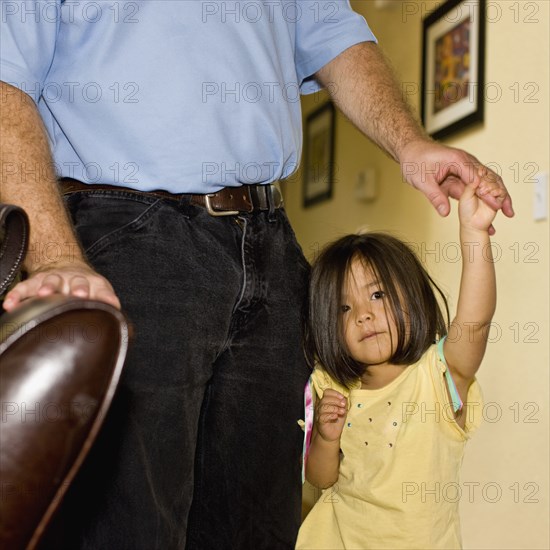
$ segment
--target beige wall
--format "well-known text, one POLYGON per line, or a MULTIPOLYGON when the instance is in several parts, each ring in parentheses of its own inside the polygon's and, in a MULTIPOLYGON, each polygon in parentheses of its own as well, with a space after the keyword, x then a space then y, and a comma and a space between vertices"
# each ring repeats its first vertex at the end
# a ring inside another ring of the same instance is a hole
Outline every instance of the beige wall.
MULTIPOLYGON (((493 239, 499 292, 498 306, 486 358, 478 376, 484 391, 486 421, 468 446, 463 467, 461 508, 465 549, 522 549, 549 548, 549 292, 549 221, 532 221, 533 173, 549 171, 549 35, 550 1, 488 1, 490 19, 487 23, 486 82, 491 86, 491 101, 486 101, 485 123, 448 139, 446 143, 472 152, 483 161, 499 169, 515 202, 516 218, 509 220, 500 215, 495 222, 497 233, 493 239)), ((286 186, 285 195, 288 212, 306 255, 310 257, 328 240, 363 227, 388 230, 417 245, 431 272, 448 292, 452 308, 456 303, 460 266, 455 260, 458 227, 455 208, 448 219, 440 219, 425 199, 402 183, 398 167, 339 116, 337 121, 336 174, 333 200, 303 210, 301 203, 301 178, 286 186), (376 170, 379 193, 377 200, 367 203, 354 200, 354 186, 358 172, 369 166, 376 170)), ((380 11, 372 0, 355 0, 353 7, 365 15, 403 82, 417 84, 420 73, 421 39, 421 17, 436 4, 432 2, 390 0, 393 8, 380 11)), ((306 114, 322 103, 322 97, 305 97, 303 110, 306 114)), ((414 107, 419 105, 419 93, 409 96, 414 107)), ((306 488, 306 501, 314 492, 306 488)))

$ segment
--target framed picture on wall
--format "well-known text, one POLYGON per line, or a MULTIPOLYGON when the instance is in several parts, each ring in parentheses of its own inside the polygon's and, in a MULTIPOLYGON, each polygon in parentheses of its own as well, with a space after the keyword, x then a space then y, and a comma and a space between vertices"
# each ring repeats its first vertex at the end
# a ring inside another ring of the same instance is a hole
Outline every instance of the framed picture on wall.
POLYGON ((305 208, 331 198, 333 185, 334 171, 335 125, 336 114, 335 108, 332 102, 328 102, 307 116, 304 133, 304 171, 303 204, 305 208))
POLYGON ((483 102, 484 94, 485 21, 486 7, 485 0, 449 0, 440 6, 423 20, 423 42, 421 111, 423 123, 428 133, 435 138, 443 138, 472 124, 482 122, 484 114, 483 102))

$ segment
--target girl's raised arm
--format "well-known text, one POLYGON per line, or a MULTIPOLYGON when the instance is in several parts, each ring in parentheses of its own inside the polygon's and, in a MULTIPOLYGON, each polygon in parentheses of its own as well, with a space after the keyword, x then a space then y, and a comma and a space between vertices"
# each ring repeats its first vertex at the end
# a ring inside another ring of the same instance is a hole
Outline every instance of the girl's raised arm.
POLYGON ((444 353, 450 371, 462 400, 466 402, 467 391, 480 365, 485 352, 489 329, 496 305, 496 287, 494 263, 488 230, 497 212, 478 198, 490 192, 497 200, 504 201, 503 191, 489 181, 482 181, 480 185, 467 185, 459 203, 460 237, 462 256, 462 271, 460 289, 456 315, 451 324, 447 338, 444 343, 444 353))

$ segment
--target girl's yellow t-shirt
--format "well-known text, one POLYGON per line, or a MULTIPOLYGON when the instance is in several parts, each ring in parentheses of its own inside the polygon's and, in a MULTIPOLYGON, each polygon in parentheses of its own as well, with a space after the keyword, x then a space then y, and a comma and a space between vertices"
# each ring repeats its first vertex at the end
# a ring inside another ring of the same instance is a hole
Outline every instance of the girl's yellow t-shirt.
POLYGON ((433 344, 416 364, 409 366, 393 381, 385 387, 373 390, 361 389, 359 381, 348 392, 319 367, 313 371, 312 380, 317 396, 321 397, 325 389, 332 388, 344 393, 348 398, 349 409, 341 441, 342 453, 338 483, 325 490, 306 518, 300 530, 296 548, 300 550, 377 549, 458 549, 462 547, 458 509, 460 497, 467 489, 460 485, 459 476, 466 441, 481 422, 482 398, 477 380, 470 385, 464 413, 467 417, 464 431, 455 421, 444 378, 446 367, 433 344))

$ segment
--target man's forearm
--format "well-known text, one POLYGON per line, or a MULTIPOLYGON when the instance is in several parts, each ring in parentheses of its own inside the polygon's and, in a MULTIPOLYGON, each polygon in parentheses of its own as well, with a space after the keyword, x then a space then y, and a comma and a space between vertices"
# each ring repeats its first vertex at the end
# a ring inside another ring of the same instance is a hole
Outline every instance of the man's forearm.
POLYGON ((29 216, 31 229, 30 239, 31 251, 24 264, 30 272, 54 262, 69 262, 82 259, 82 255, 58 190, 48 140, 40 116, 32 99, 23 92, 3 82, 0 82, 0 160, 1 164, 0 201, 22 206, 29 216), (49 254, 48 250, 56 250, 56 254, 49 254), (55 243, 54 249, 50 243, 55 243))
POLYGON ((355 45, 346 50, 322 68, 316 75, 317 79, 330 91, 333 101, 355 126, 398 161, 403 147, 412 141, 429 138, 403 99, 392 69, 377 45, 371 41, 355 45))

